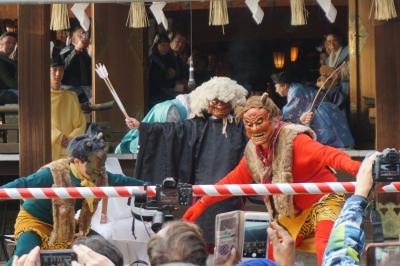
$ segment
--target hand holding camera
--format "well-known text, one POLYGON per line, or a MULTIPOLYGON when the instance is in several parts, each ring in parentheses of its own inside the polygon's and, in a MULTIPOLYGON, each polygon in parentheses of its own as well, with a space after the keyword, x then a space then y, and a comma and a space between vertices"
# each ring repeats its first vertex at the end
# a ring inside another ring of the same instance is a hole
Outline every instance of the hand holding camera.
POLYGON ((375 162, 379 154, 380 153, 376 152, 370 156, 364 159, 364 160, 358 172, 356 177, 357 181, 354 195, 357 195, 362 196, 367 198, 372 188, 373 184, 372 172, 374 163, 376 166, 375 162))

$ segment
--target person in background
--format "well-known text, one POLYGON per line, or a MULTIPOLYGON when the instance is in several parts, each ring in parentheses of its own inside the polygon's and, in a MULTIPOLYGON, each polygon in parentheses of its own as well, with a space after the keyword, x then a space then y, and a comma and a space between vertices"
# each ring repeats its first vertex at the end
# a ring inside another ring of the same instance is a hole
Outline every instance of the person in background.
POLYGON ((327 59, 329 56, 327 52, 325 51, 327 50, 322 50, 324 51, 320 52, 319 59, 320 66, 322 66, 327 65, 326 60, 327 62, 327 59))
POLYGON ((85 133, 87 124, 86 118, 80 106, 77 95, 71 91, 61 89, 61 80, 63 79, 64 71, 64 65, 60 57, 57 56, 52 58, 50 68, 50 79, 51 91, 50 95, 51 103, 51 133, 52 155, 52 160, 60 159, 64 157, 68 154, 67 147, 70 141, 75 137, 85 133))
POLYGON ((9 19, 5 19, 3 22, 3 28, 5 32, 12 32, 17 33, 17 22, 15 20, 9 19))
MULTIPOLYGON (((152 123, 175 122, 180 122, 189 118, 190 114, 190 94, 180 94, 174 99, 165 101, 154 105, 151 109, 141 121, 143 123, 152 123)), ((136 130, 130 122, 129 124, 130 119, 126 120, 127 125, 130 130, 122 139, 116 148, 114 153, 138 153, 139 139, 139 132, 137 128, 136 130)))
POLYGON ((151 107, 158 103, 168 100, 170 100, 177 96, 180 93, 176 90, 177 70, 173 58, 170 53, 170 41, 167 35, 163 34, 158 34, 160 35, 156 35, 152 48, 152 52, 150 56, 149 78, 150 94, 150 107, 151 107))
POLYGON ((15 49, 17 42, 17 34, 13 32, 4 32, 0 37, 0 104, 12 104, 18 102, 18 73, 17 62, 11 59, 10 56, 15 49))
POLYGON ((91 92, 91 86, 92 82, 91 78, 92 66, 92 62, 87 50, 89 43, 89 35, 82 27, 78 26, 72 31, 71 38, 71 44, 61 50, 60 55, 64 63, 64 77, 62 81, 62 88, 75 91, 78 96, 80 103, 86 104, 90 102, 92 93, 91 92))
POLYGON ((339 81, 339 85, 337 88, 333 88, 332 93, 336 94, 338 93, 342 94, 342 97, 334 97, 337 99, 341 99, 340 101, 331 99, 330 95, 327 96, 328 100, 339 106, 341 110, 345 110, 347 117, 349 117, 349 103, 350 91, 349 78, 350 76, 348 63, 349 55, 349 51, 348 46, 343 46, 343 42, 341 36, 333 32, 326 35, 325 40, 326 48, 329 52, 329 56, 326 60, 326 64, 333 69, 337 69, 338 67, 342 67, 337 76, 339 81), (343 67, 342 64, 346 64, 343 67))
POLYGON ((184 90, 188 80, 189 74, 189 70, 188 59, 190 55, 190 52, 187 45, 187 39, 183 34, 179 32, 174 32, 171 37, 170 48, 171 48, 170 53, 173 61, 174 67, 176 70, 176 77, 175 81, 177 89, 182 92, 184 90))
POLYGON ((275 84, 276 92, 282 97, 287 97, 287 103, 282 110, 281 120, 287 122, 296 123, 309 126, 316 133, 317 139, 322 144, 340 148, 350 147, 354 145, 354 140, 350 131, 345 114, 341 111, 333 104, 322 100, 323 95, 319 95, 318 100, 314 102, 317 92, 314 88, 306 86, 300 83, 295 82, 294 78, 287 72, 281 72, 270 76, 275 84))

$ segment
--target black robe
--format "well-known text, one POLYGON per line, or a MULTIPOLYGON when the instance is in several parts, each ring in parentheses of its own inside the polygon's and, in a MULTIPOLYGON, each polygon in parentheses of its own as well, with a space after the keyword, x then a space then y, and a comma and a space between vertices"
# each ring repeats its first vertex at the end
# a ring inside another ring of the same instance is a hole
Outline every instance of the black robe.
MULTIPOLYGON (((139 151, 136 164, 135 177, 149 181, 153 184, 160 184, 165 177, 175 177, 181 182, 195 184, 214 184, 230 172, 239 162, 242 157, 247 140, 244 129, 243 124, 228 123, 226 131, 227 135, 222 134, 223 120, 208 118, 196 118, 177 123, 142 123, 139 129, 139 151)), ((205 238, 208 243, 214 242, 215 214, 240 209, 242 205, 240 198, 232 198, 210 206, 197 222, 203 230, 205 238)))

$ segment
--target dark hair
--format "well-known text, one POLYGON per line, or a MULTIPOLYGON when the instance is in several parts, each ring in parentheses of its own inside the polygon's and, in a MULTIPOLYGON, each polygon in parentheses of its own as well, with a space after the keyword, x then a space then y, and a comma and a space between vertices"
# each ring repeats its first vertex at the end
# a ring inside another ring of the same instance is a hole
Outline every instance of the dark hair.
POLYGON ((195 224, 181 221, 175 221, 165 224, 163 229, 156 234, 152 236, 148 244, 147 250, 151 266, 157 266, 168 263, 180 262, 191 263, 196 265, 205 266, 208 255, 206 244, 199 227, 195 224))
POLYGON ((289 84, 293 82, 294 80, 292 74, 288 71, 281 71, 283 72, 276 73, 271 75, 271 77, 272 81, 276 84, 285 84, 283 83, 289 84))
POLYGON ((83 162, 87 162, 89 159, 90 155, 91 155, 100 151, 104 153, 107 149, 107 146, 102 138, 101 137, 103 136, 95 136, 81 135, 71 140, 68 146, 68 150, 71 157, 76 158, 82 161, 83 162))
POLYGON ((159 54, 158 49, 158 44, 163 43, 170 43, 170 41, 169 37, 165 34, 161 33, 162 34, 157 34, 154 39, 152 49, 152 54, 159 54))
POLYGON ((337 31, 335 30, 331 30, 333 31, 329 31, 325 34, 324 38, 325 40, 326 42, 326 40, 329 35, 333 35, 338 41, 341 45, 343 42, 343 38, 341 34, 337 31))
POLYGON ((94 251, 106 257, 114 263, 114 265, 119 266, 123 266, 123 257, 122 253, 118 250, 118 248, 101 236, 99 235, 94 235, 92 236, 91 236, 79 238, 74 242, 74 245, 84 245, 88 247, 94 251))
POLYGON ((5 19, 3 22, 4 29, 7 27, 17 27, 17 22, 15 20, 9 19, 5 19))
POLYGON ((15 38, 16 40, 18 39, 17 36, 18 36, 17 33, 13 32, 6 32, 2 34, 1 33, 0 40, 1 40, 6 37, 8 36, 11 37, 15 38))

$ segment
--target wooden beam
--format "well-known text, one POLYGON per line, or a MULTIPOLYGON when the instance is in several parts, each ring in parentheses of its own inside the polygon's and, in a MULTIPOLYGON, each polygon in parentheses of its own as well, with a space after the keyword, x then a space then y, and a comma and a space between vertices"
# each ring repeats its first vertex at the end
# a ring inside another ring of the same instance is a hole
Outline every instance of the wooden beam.
MULTIPOLYGON (((258 3, 262 8, 279 7, 290 7, 290 0, 277 0, 273 1, 267 0, 262 0, 258 3)), ((176 11, 187 10, 191 7, 189 1, 181 1, 169 3, 165 6, 164 11, 176 11)), ((209 9, 209 1, 192 1, 192 9, 194 10, 209 9)), ((244 0, 228 0, 227 5, 228 3, 228 8, 247 8, 246 4, 245 4, 244 0)), ((347 6, 349 0, 332 0, 333 4, 336 6, 347 6)), ((317 5, 316 0, 305 0, 306 6, 317 5)))
POLYGON ((18 10, 18 26, 19 30, 18 49, 18 63, 19 99, 20 149, 20 175, 25 176, 36 171, 42 166, 51 160, 50 123, 51 123, 50 110, 50 89, 49 66, 50 49, 49 45, 50 41, 49 31, 50 19, 50 5, 19 5, 18 10))

